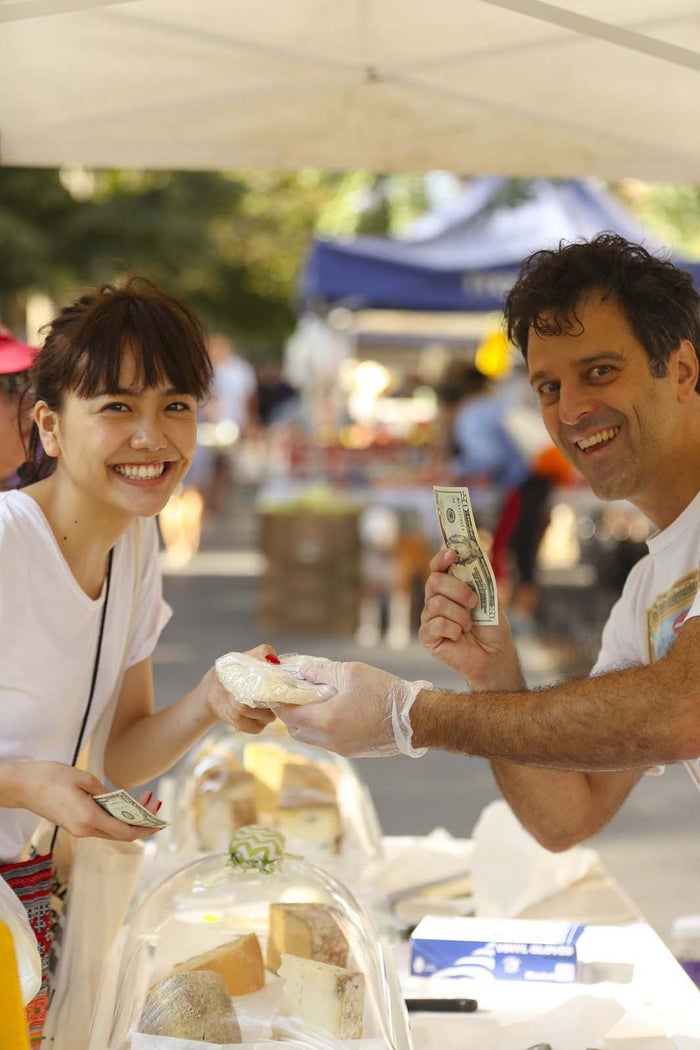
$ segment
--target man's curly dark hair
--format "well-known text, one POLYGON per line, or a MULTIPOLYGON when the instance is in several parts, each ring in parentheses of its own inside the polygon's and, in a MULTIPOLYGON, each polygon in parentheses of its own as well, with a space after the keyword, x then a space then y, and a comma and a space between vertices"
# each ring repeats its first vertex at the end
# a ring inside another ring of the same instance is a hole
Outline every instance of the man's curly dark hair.
MULTIPOLYGON (((617 234, 605 231, 589 241, 570 243, 561 242, 558 249, 537 251, 525 260, 517 280, 504 301, 508 337, 527 360, 529 330, 534 329, 541 337, 583 330, 577 308, 590 291, 598 290, 603 300, 612 298, 621 306, 634 333, 648 355, 652 374, 658 378, 666 375, 670 355, 683 339, 690 340, 700 360, 700 299, 691 274, 617 234)), ((700 391, 700 377, 695 389, 700 391)))

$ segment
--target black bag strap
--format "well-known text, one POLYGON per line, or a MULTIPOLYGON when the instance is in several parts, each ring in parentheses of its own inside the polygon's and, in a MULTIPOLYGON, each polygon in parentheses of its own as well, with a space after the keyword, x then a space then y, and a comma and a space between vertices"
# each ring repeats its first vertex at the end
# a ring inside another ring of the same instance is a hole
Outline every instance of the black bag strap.
MULTIPOLYGON (((113 557, 113 549, 111 549, 108 556, 108 565, 105 584, 105 595, 102 608, 92 676, 88 699, 79 732, 75 749, 71 763, 74 767, 80 754, 86 727, 94 696, 100 660, 110 588, 113 557)), ((59 829, 57 825, 54 830, 51 841, 50 849, 51 853, 54 848, 59 829)))

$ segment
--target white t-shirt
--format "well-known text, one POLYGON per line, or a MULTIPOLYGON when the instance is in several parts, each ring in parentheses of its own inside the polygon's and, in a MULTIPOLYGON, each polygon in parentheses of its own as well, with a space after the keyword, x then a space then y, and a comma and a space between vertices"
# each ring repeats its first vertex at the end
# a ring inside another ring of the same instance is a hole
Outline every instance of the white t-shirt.
POLYGON ((592 674, 607 672, 627 666, 637 666, 650 663, 659 658, 668 650, 686 619, 700 615, 700 492, 686 509, 665 529, 648 539, 649 553, 634 565, 628 576, 622 593, 612 610, 603 632, 601 647, 592 674))
MULTIPOLYGON (((89 695, 104 594, 94 601, 85 594, 70 571, 41 508, 31 497, 18 490, 0 494, 0 760, 32 759, 71 762, 89 695)), ((111 583, 98 677, 84 741, 88 741, 118 682, 126 653, 125 670, 149 656, 172 612, 163 599, 157 555, 157 534, 154 519, 137 521, 114 547, 111 583), (134 589, 137 528, 142 529, 142 572, 134 622, 127 645, 134 589)), ((36 828, 39 818, 24 809, 0 809, 0 862, 16 861, 36 828)))
MULTIPOLYGON (((625 583, 621 597, 614 606, 603 632, 602 643, 592 674, 603 673, 626 667, 648 664, 661 657, 669 649, 686 620, 700 615, 700 492, 684 511, 665 529, 648 539, 649 553, 633 566, 625 583)), ((664 772, 664 766, 654 766, 646 771, 654 776, 664 772)))

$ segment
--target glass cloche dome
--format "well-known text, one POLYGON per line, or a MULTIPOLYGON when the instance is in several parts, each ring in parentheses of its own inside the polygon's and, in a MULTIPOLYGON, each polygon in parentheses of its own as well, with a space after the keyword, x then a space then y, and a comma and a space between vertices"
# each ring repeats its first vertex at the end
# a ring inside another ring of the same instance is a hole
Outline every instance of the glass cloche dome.
POLYGON ((412 1050, 407 1019, 397 980, 369 918, 342 884, 316 865, 285 851, 283 837, 277 830, 255 825, 239 829, 231 839, 229 853, 206 856, 174 873, 144 899, 128 927, 118 969, 114 1004, 96 1011, 106 1030, 96 1035, 107 1050, 197 1050, 207 1044, 258 1048, 288 1045, 309 1050, 345 1047, 354 1050, 412 1050))
POLYGON ((291 738, 282 722, 275 721, 258 735, 245 734, 225 725, 218 725, 193 749, 180 767, 172 786, 171 827, 165 835, 156 837, 157 848, 175 851, 178 855, 191 857, 224 850, 237 827, 256 822, 276 827, 284 834, 288 850, 316 862, 345 880, 351 880, 366 860, 382 856, 381 829, 370 793, 349 760, 291 738))

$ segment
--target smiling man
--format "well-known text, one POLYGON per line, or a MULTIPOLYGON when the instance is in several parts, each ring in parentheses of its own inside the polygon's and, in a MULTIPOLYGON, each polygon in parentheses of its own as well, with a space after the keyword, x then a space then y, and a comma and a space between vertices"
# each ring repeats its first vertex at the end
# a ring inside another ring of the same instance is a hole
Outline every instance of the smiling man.
POLYGON ((648 555, 635 565, 604 629, 601 649, 591 677, 528 692, 506 618, 497 626, 476 626, 470 617, 477 600, 468 587, 447 572, 456 554, 442 550, 432 561, 419 637, 436 658, 466 678, 470 693, 439 691, 363 665, 307 660, 301 671, 313 681, 333 684, 339 692, 331 700, 307 708, 277 710, 295 737, 347 755, 403 753, 418 757, 429 747, 489 757, 501 790, 522 823, 548 848, 559 851, 593 835, 611 819, 644 771, 664 763, 695 759, 700 753, 700 303, 690 274, 613 234, 537 253, 526 261, 505 305, 509 336, 523 353, 550 437, 602 499, 630 499, 659 530, 650 538, 648 555))

